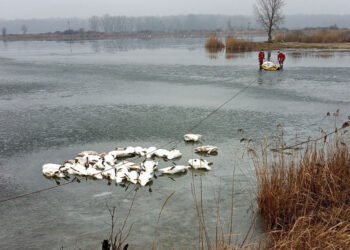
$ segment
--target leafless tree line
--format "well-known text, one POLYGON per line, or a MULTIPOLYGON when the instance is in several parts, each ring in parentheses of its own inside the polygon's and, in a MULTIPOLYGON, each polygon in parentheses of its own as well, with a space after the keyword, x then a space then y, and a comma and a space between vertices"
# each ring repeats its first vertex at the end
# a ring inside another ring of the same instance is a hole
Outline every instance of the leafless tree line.
POLYGON ((282 12, 282 9, 285 4, 285 0, 257 0, 255 6, 254 5, 254 10, 257 22, 260 23, 267 33, 268 37, 268 42, 272 42, 272 34, 274 29, 278 28, 278 26, 284 22, 284 18, 285 18, 282 12))
POLYGON ((98 32, 102 31, 103 32, 124 32, 130 29, 129 24, 127 17, 123 16, 111 16, 107 14, 101 17, 95 16, 90 17, 88 21, 89 23, 89 28, 91 31, 98 32))

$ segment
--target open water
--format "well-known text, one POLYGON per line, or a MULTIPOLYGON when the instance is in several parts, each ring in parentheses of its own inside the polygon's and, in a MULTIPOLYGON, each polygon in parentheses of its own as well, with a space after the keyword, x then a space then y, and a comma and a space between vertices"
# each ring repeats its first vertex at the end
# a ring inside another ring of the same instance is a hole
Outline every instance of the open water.
MULTIPOLYGON (((219 155, 206 158, 214 163, 212 172, 189 173, 178 178, 158 177, 150 188, 139 188, 127 225, 134 224, 127 242, 131 249, 145 249, 151 246, 160 209, 168 196, 175 192, 164 208, 158 226, 158 244, 161 249, 175 248, 192 249, 198 244, 198 224, 191 187, 194 181, 199 196, 199 184, 202 179, 203 205, 209 234, 215 241, 216 203, 220 193, 221 220, 227 229, 230 219, 232 176, 234 168, 234 195, 233 240, 239 242, 250 226, 255 209, 255 174, 253 166, 245 152, 246 144, 239 141, 243 137, 255 139, 253 143, 258 149, 264 138, 274 134, 279 124, 283 126, 286 134, 287 144, 320 135, 320 130, 330 131, 334 126, 335 119, 324 115, 340 108, 340 114, 336 121, 340 126, 350 113, 350 51, 287 50, 284 70, 276 72, 259 71, 256 52, 230 55, 207 53, 203 47, 204 40, 191 38, 177 39, 166 39, 69 42, 16 42, 0 43, 0 200, 56 185, 54 181, 43 178, 41 166, 46 163, 61 163, 84 150, 107 152, 118 146, 160 146, 175 140, 169 147, 175 146, 184 154, 177 164, 185 164, 189 158, 197 157, 193 152, 194 145, 183 143, 183 134, 191 132, 203 134, 203 143, 219 146, 219 155), (188 130, 238 92, 236 97, 191 131, 188 130)), ((127 189, 102 181, 82 180, 82 181, 0 204, 0 249, 100 249, 102 239, 108 238, 110 219, 106 205, 117 207, 118 224, 125 218, 133 196, 132 185, 127 189)), ((263 220, 258 217, 251 235, 258 238, 264 231, 263 220)), ((171 162, 160 161, 159 167, 171 166, 171 162)), ((274 50, 271 57, 277 58, 274 50)))

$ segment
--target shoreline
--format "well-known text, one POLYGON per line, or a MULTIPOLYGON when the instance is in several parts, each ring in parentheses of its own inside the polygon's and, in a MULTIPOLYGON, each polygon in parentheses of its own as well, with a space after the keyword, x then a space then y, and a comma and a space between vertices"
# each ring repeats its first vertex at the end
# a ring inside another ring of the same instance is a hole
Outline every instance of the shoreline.
MULTIPOLYGON (((66 34, 62 32, 58 33, 19 34, 8 34, 5 36, 0 36, 0 41, 6 42, 25 41, 78 41, 95 40, 128 39, 142 39, 165 38, 206 38, 214 33, 219 37, 223 37, 232 36, 236 37, 243 36, 260 37, 266 34, 260 30, 243 30, 241 31, 221 31, 217 32, 209 31, 192 31, 170 32, 150 32, 146 31, 142 32, 117 32, 113 33, 93 32, 76 32, 72 34, 66 34)), ((254 43, 255 45, 253 51, 257 51, 261 49, 267 50, 288 49, 339 49, 350 50, 350 42, 338 43, 316 43, 294 42, 275 42, 269 43, 265 41, 254 42, 246 41, 249 43, 254 43)))
POLYGON ((350 50, 350 43, 313 43, 293 42, 275 42, 271 43, 263 42, 258 42, 257 45, 264 49, 337 49, 350 50))
POLYGON ((75 32, 70 34, 62 32, 57 33, 48 33, 26 34, 8 34, 5 36, 0 36, 0 41, 67 41, 95 40, 121 39, 134 38, 146 39, 159 38, 205 38, 214 33, 224 37, 228 35, 242 36, 243 35, 262 36, 265 34, 259 30, 255 31, 220 31, 216 32, 210 31, 190 31, 168 32, 153 32, 149 31, 131 32, 115 32, 111 33, 97 32, 75 32))

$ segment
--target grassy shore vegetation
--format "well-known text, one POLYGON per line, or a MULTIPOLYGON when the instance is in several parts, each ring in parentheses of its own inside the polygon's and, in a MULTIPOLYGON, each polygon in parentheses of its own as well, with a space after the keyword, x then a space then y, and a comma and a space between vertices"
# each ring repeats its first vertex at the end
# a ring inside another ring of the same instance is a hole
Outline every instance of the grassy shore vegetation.
POLYGON ((280 32, 275 35, 275 42, 290 42, 313 43, 350 43, 350 29, 318 29, 316 30, 307 31, 303 30, 300 30, 284 32, 280 32))
POLYGON ((205 48, 210 52, 218 52, 224 49, 225 47, 224 43, 218 38, 216 34, 211 34, 207 40, 206 39, 205 48))
POLYGON ((223 43, 216 35, 210 35, 205 44, 205 46, 209 52, 218 52, 226 48, 226 53, 257 51, 262 49, 266 50, 291 49, 309 48, 326 49, 350 49, 350 29, 341 29, 337 30, 329 29, 322 29, 316 30, 309 31, 301 30, 285 32, 277 32, 274 40, 272 43, 266 42, 255 42, 238 39, 230 35, 226 36, 225 46, 223 43))
POLYGON ((230 53, 235 52, 240 52, 253 51, 258 49, 257 47, 257 43, 243 40, 237 39, 231 36, 227 36, 226 39, 226 52, 230 53))
MULTIPOLYGON (((216 218, 215 233, 209 234, 208 221, 204 213, 202 178, 196 180, 192 174, 191 190, 194 202, 195 213, 198 219, 198 238, 192 240, 197 241, 197 249, 213 249, 217 250, 232 249, 350 249, 350 154, 348 146, 350 137, 346 133, 350 124, 350 120, 343 123, 342 127, 315 139, 289 146, 285 146, 283 128, 274 143, 265 143, 261 151, 255 150, 248 139, 247 152, 255 166, 257 183, 256 197, 257 203, 257 210, 251 218, 251 224, 247 232, 242 232, 239 242, 234 240, 233 227, 235 163, 233 167, 231 197, 231 209, 229 218, 222 218, 222 214, 220 202, 222 198, 220 190, 214 198, 216 205, 216 218), (264 218, 266 229, 266 235, 261 239, 254 242, 250 236, 258 214, 264 218)), ((109 238, 104 241, 104 250, 116 250, 127 249, 129 245, 127 241, 132 225, 127 229, 126 224, 136 196, 136 191, 126 218, 122 222, 119 231, 115 227, 115 209, 108 208, 111 218, 111 232, 109 238)), ((173 192, 165 200, 160 210, 156 225, 151 250, 159 249, 157 242, 158 234, 158 227, 162 212, 175 192, 173 192)), ((338 116, 336 111, 333 116, 338 116)))
MULTIPOLYGON (((263 248, 270 249, 350 249, 350 169, 350 156, 348 147, 344 139, 340 137, 337 130, 331 139, 326 136, 320 141, 307 144, 307 148, 298 154, 287 152, 283 146, 285 142, 281 141, 280 148, 271 155, 265 148, 260 158, 254 155, 258 187, 257 201, 260 214, 265 218, 267 237, 263 248)), ((343 128, 349 126, 349 122, 345 122, 343 128)))
POLYGON ((211 34, 207 40, 206 39, 205 48, 210 52, 218 52, 224 49, 225 47, 227 53, 236 52, 243 52, 256 50, 256 43, 243 40, 237 39, 231 36, 227 36, 226 39, 225 44, 219 39, 217 35, 213 34, 212 35, 211 34))

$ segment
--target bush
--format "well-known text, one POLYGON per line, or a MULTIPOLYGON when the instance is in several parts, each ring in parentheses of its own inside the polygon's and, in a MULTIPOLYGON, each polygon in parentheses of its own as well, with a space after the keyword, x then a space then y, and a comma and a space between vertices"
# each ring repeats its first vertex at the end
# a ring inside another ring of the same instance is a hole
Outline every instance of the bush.
POLYGON ((205 44, 205 48, 209 51, 212 52, 216 52, 220 51, 225 48, 225 47, 224 43, 220 40, 218 38, 215 34, 211 35, 210 35, 205 44))
POLYGON ((350 30, 348 29, 317 29, 319 30, 310 31, 306 32, 301 30, 293 31, 285 33, 277 33, 275 36, 275 41, 280 42, 293 42, 316 43, 333 43, 350 42, 350 30))
POLYGON ((294 153, 288 156, 283 148, 274 152, 270 164, 267 159, 269 154, 265 149, 261 161, 256 158, 255 162, 258 185, 258 207, 265 220, 270 240, 267 244, 267 248, 284 249, 350 249, 350 225, 349 221, 350 215, 350 155, 347 145, 336 135, 328 144, 326 135, 322 143, 309 144, 305 150, 297 157, 294 153))
POLYGON ((257 46, 257 44, 256 43, 243 40, 236 39, 230 36, 227 36, 226 39, 226 52, 230 53, 231 52, 243 52, 256 50, 257 46))

